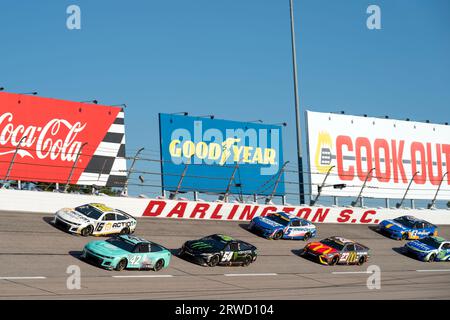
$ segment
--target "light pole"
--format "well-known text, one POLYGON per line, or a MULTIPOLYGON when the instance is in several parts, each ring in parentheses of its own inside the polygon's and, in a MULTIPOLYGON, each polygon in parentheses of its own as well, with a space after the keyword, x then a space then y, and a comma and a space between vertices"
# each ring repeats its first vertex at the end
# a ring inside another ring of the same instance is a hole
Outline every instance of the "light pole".
POLYGON ((133 169, 138 156, 144 149, 142 146, 136 153, 133 159, 132 163, 128 172, 124 186, 122 193, 122 196, 127 196, 128 194, 128 185, 129 179, 133 169))
MULTIPOLYGON (((360 201, 362 194, 368 180, 371 175, 371 173, 377 168, 372 168, 368 173, 366 176, 365 180, 360 191, 356 200, 352 201, 351 205, 354 206, 360 201)), ((361 201, 361 207, 363 204, 361 199, 361 201)))
POLYGON ((22 143, 27 137, 28 136, 23 136, 17 145, 11 161, 8 168, 5 178, 5 180, 6 182, 9 178, 10 173, 12 169, 13 163, 14 165, 15 158, 19 150, 22 143))
POLYGON ((428 205, 428 209, 429 209, 433 208, 437 197, 438 193, 440 190, 442 183, 446 176, 449 172, 447 171, 442 177, 442 178, 437 189, 434 197, 431 203, 429 204, 428 205))
POLYGON ((313 200, 310 201, 310 206, 312 206, 316 203, 320 196, 322 190, 325 185, 325 183, 328 177, 332 170, 335 166, 334 165, 330 167, 327 172, 321 185, 319 186, 318 187, 318 192, 316 196, 313 200))
POLYGON ((297 144, 297 156, 298 164, 299 192, 299 196, 300 204, 304 204, 305 202, 304 182, 303 173, 302 143, 300 123, 300 119, 299 100, 298 91, 297 68, 296 56, 295 37, 294 23, 293 6, 293 0, 290 0, 290 14, 291 36, 292 52, 293 74, 294 85, 295 107, 296 122, 297 144))
POLYGON ((77 156, 72 167, 67 181, 64 190, 64 192, 68 192, 67 191, 69 187, 69 183, 71 178, 72 178, 73 172, 78 161, 79 157, 81 154, 83 147, 89 143, 86 142, 82 144, 77 154, 77 156))
POLYGON ((413 181, 416 176, 417 175, 421 172, 418 171, 414 173, 412 177, 404 194, 402 200, 401 198, 401 202, 396 204, 396 208, 401 208, 404 201, 410 188, 413 181))

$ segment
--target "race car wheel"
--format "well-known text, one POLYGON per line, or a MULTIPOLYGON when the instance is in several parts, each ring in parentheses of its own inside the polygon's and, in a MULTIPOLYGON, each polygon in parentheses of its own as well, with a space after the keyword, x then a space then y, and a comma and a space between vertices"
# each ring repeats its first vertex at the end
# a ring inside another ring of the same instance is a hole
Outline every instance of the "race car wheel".
POLYGON ((282 238, 283 234, 283 231, 280 230, 276 232, 273 237, 274 240, 278 240, 282 238))
POLYGON ((338 256, 334 256, 329 264, 329 265, 333 266, 337 264, 339 260, 339 257, 338 256))
POLYGON ((428 260, 428 262, 433 262, 435 260, 436 256, 434 253, 432 254, 431 254, 428 260))
POLYGON ((213 267, 217 266, 217 265, 219 262, 219 256, 217 255, 215 255, 211 257, 208 263, 208 266, 213 267))
POLYGON ((311 234, 310 233, 306 233, 304 236, 303 240, 306 241, 310 239, 311 238, 311 234))
POLYGON ((120 231, 120 234, 123 235, 130 234, 130 229, 127 227, 126 227, 120 231))
POLYGON ((402 234, 401 240, 407 240, 408 239, 408 235, 406 232, 402 234))
POLYGON ((252 263, 252 258, 250 256, 246 256, 242 265, 242 266, 246 267, 246 266, 250 265, 251 261, 252 263))
POLYGON ((159 271, 163 268, 164 264, 164 260, 161 259, 157 261, 153 269, 155 270, 153 271, 159 271))
POLYGON ((93 232, 93 226, 91 225, 88 226, 82 229, 80 233, 81 233, 81 235, 86 237, 87 236, 91 235, 93 232))
POLYGON ((127 261, 126 259, 122 259, 122 261, 121 259, 117 265, 116 264, 115 270, 117 271, 121 271, 125 269, 127 265, 127 261))
POLYGON ((358 261, 357 263, 358 265, 362 265, 366 262, 366 258, 363 256, 361 256, 358 261))

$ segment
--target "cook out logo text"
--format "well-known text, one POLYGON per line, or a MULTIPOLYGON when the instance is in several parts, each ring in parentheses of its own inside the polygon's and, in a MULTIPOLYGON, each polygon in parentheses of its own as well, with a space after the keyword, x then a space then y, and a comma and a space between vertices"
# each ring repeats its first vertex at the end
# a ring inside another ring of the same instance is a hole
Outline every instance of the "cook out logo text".
POLYGON ((222 166, 228 164, 250 164, 261 165, 261 175, 272 175, 279 171, 280 145, 279 147, 280 135, 279 129, 256 129, 252 128, 244 129, 232 129, 220 130, 215 128, 211 128, 203 131, 202 121, 194 121, 194 127, 193 132, 185 128, 179 128, 172 131, 171 138, 168 149, 172 162, 176 164, 197 164, 218 165, 222 166))
MULTIPOLYGON (((367 176, 369 181, 374 180, 383 183, 407 184, 414 175, 413 182, 418 185, 430 184, 439 185, 445 173, 450 170, 450 144, 413 141, 409 142, 401 139, 369 139, 365 137, 352 137, 345 135, 338 135, 334 142, 334 147, 331 139, 323 133, 319 133, 315 157, 315 163, 317 171, 321 172, 329 168, 331 164, 335 164, 339 179, 344 181, 365 180, 367 176), (372 169, 374 169, 372 174, 368 175, 372 169)), ((448 174, 445 181, 450 185, 450 178, 448 174)))

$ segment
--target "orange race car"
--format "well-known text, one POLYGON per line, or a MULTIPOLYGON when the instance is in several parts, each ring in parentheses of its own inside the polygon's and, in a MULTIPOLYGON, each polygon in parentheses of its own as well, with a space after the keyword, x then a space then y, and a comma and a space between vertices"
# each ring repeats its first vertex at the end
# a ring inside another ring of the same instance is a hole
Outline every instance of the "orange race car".
POLYGON ((340 237, 335 236, 319 241, 321 242, 311 242, 306 245, 300 255, 316 258, 321 263, 327 265, 345 264, 348 265, 352 264, 361 265, 367 261, 369 257, 369 248, 357 242, 340 237))

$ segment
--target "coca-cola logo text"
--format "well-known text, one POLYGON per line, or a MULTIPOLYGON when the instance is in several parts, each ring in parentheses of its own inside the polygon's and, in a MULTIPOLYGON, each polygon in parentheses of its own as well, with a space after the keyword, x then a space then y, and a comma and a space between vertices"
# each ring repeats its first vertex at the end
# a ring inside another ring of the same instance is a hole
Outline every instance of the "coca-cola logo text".
POLYGON ((83 142, 76 140, 78 134, 85 129, 87 123, 76 122, 72 124, 68 121, 64 119, 53 119, 49 121, 43 126, 33 126, 31 125, 27 127, 21 124, 17 125, 13 123, 13 113, 5 113, 0 116, 0 156, 13 153, 23 137, 27 137, 22 141, 18 155, 22 157, 28 157, 41 159, 45 159, 49 158, 53 160, 59 159, 63 161, 74 162, 83 142))

